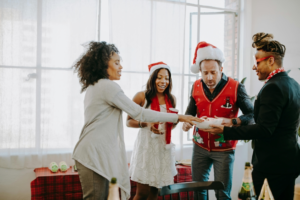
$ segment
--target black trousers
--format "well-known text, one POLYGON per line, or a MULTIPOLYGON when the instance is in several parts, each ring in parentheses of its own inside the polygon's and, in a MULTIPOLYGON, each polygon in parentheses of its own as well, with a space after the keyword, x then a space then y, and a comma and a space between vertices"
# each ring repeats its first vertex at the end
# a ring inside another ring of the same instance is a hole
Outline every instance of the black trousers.
POLYGON ((297 177, 295 173, 291 174, 283 174, 285 175, 279 174, 269 174, 258 172, 254 170, 253 169, 252 175, 254 187, 257 197, 260 195, 261 189, 263 185, 265 179, 266 177, 275 200, 293 200, 294 196, 295 180, 297 177))

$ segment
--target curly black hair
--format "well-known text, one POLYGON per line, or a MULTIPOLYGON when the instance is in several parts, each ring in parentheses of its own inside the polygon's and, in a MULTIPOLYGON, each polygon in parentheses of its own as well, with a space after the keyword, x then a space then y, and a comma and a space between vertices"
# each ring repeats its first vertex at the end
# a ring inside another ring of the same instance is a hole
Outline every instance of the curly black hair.
POLYGON ((273 34, 270 34, 261 32, 254 35, 253 34, 252 41, 253 39, 252 47, 258 49, 256 50, 261 50, 265 51, 268 55, 273 55, 278 66, 282 66, 283 57, 285 56, 286 47, 282 44, 279 42, 275 40, 273 40, 273 34))
POLYGON ((75 67, 74 72, 78 72, 78 78, 79 76, 81 87, 82 85, 81 92, 84 92, 86 90, 89 85, 94 85, 99 79, 108 78, 109 76, 107 72, 108 66, 108 62, 113 54, 115 53, 119 54, 119 52, 117 48, 112 44, 108 44, 105 42, 96 42, 92 41, 87 46, 86 44, 87 50, 78 60, 72 67, 75 67))

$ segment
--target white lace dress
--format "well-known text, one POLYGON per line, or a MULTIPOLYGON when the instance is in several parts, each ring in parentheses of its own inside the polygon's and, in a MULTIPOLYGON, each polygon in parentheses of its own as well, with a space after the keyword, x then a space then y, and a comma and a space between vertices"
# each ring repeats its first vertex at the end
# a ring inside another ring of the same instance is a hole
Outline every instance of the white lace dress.
MULTIPOLYGON (((173 146, 169 149, 165 149, 165 132, 163 135, 159 135, 155 138, 151 138, 151 131, 147 128, 140 128, 134 147, 131 159, 130 167, 129 171, 131 179, 136 182, 143 184, 147 184, 154 187, 159 188, 168 185, 174 184, 174 177, 177 173, 175 165, 175 147, 173 146)), ((166 112, 166 105, 160 105, 161 112, 166 112)), ((144 106, 145 108, 146 101, 144 106)))

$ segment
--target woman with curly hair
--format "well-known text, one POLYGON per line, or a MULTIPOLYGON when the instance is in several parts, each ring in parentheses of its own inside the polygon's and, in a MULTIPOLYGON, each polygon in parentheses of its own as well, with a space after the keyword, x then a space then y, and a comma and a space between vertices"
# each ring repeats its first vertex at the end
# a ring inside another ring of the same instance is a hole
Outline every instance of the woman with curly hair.
POLYGON ((82 55, 73 67, 78 74, 82 88, 81 92, 86 91, 84 102, 84 113, 85 117, 84 124, 79 140, 74 148, 73 155, 78 171, 83 193, 83 199, 97 199, 106 200, 108 195, 108 189, 109 181, 112 177, 116 177, 121 191, 121 195, 122 199, 128 199, 130 196, 130 184, 124 139, 122 113, 124 111, 134 119, 142 122, 166 122, 177 123, 178 121, 187 122, 197 121, 200 122, 203 120, 189 116, 158 112, 142 108, 131 100, 125 95, 120 87, 114 80, 120 80, 123 67, 120 63, 120 58, 118 49, 112 44, 108 44, 105 42, 90 42, 86 53, 82 55))
MULTIPOLYGON (((171 130, 176 124, 167 123, 159 125, 162 128, 155 127, 155 123, 140 122, 128 116, 127 121, 127 127, 140 128, 134 147, 131 160, 129 173, 130 173, 131 180, 137 182, 137 191, 134 200, 153 199, 157 199, 158 193, 158 189, 164 186, 173 184, 174 177, 177 173, 175 166, 175 162, 174 147, 170 140, 171 130)), ((138 92, 133 99, 134 102, 146 109, 157 110, 161 112, 168 112, 172 108, 176 108, 176 102, 175 97, 171 94, 172 88, 172 80, 169 66, 162 62, 158 62, 149 65, 150 76, 148 80, 146 90, 138 92)))

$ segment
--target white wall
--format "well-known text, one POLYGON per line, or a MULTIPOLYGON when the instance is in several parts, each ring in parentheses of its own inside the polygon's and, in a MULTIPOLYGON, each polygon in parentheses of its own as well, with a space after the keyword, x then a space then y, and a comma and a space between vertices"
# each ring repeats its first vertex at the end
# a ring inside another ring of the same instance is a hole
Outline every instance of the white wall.
MULTIPOLYGON (((300 14, 299 10, 300 6, 300 0, 284 0, 286 1, 278 0, 246 0, 252 2, 252 22, 250 31, 252 35, 258 32, 272 33, 274 35, 274 39, 277 40, 286 46, 286 54, 284 60, 284 68, 287 70, 291 69, 292 70, 289 75, 300 83, 300 70, 297 68, 300 68, 299 62, 300 54, 300 20, 300 14)), ((253 71, 251 74, 251 85, 250 94, 253 95, 257 94, 263 84, 257 80, 256 74, 253 71)))
POLYGON ((32 169, 26 169, 20 170, 8 169, 0 168, 0 200, 31 200, 30 182, 35 179, 35 174, 32 169))

